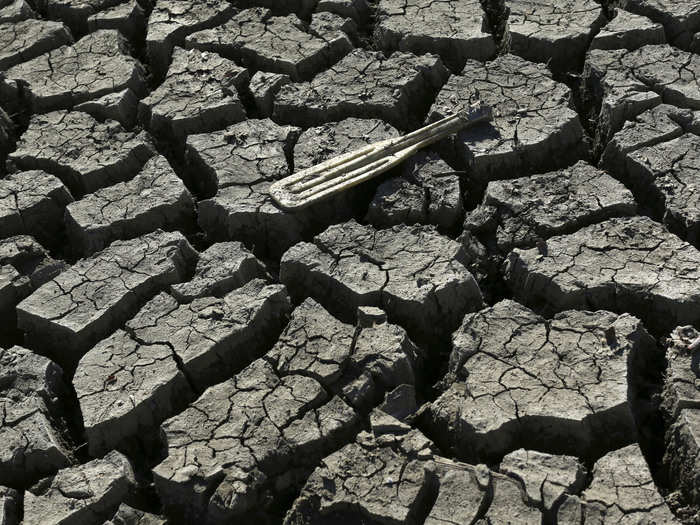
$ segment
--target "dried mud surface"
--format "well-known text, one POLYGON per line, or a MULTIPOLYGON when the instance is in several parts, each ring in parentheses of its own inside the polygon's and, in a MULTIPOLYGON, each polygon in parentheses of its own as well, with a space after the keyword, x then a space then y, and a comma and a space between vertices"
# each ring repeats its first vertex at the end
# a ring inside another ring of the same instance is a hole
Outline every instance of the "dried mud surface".
POLYGON ((614 525, 700 524, 700 3, 669 0, 291 0, 0 0, 0 525, 135 525, 256 523, 262 525, 614 525), (278 208, 268 190, 276 180, 373 142, 396 137, 466 107, 477 99, 492 106, 494 118, 434 144, 376 179, 297 212, 278 208))

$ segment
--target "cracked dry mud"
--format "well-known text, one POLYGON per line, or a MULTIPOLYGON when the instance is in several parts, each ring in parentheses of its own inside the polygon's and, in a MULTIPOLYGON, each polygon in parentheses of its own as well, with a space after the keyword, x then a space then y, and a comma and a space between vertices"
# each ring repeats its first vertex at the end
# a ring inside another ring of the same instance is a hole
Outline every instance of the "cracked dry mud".
POLYGON ((133 525, 258 523, 262 525, 618 525, 700 524, 700 58, 700 0, 646 0, 0 0, 0 525, 133 525), (300 211, 282 210, 268 193, 271 183, 377 141, 400 136, 480 100, 493 107, 493 121, 471 126, 425 149, 384 174, 300 211))
POLYGON ((246 67, 255 70, 264 70, 288 75, 294 80, 309 79, 335 62, 351 50, 352 45, 347 35, 340 31, 315 30, 313 18, 310 26, 293 14, 283 17, 274 17, 269 9, 255 8, 240 12, 224 24, 215 28, 194 33, 186 38, 186 47, 218 53, 223 56, 238 61, 246 67))
POLYGON ((107 93, 127 88, 138 93, 143 92, 145 83, 143 66, 128 54, 124 38, 117 31, 101 30, 84 37, 72 45, 66 45, 41 55, 32 60, 15 65, 6 71, 7 78, 26 88, 34 111, 41 112, 69 108, 76 104, 99 97, 107 93))
POLYGON ((401 177, 390 178, 379 186, 366 214, 366 220, 377 227, 386 227, 402 223, 407 224, 422 223, 432 224, 447 230, 454 228, 462 217, 463 205, 458 172, 453 169, 438 155, 420 152, 405 163, 401 177))
POLYGON ((233 62, 226 60, 214 53, 200 52, 193 50, 187 51, 177 48, 173 54, 172 61, 165 80, 157 89, 139 103, 139 111, 141 123, 155 135, 162 135, 175 139, 182 139, 187 135, 216 130, 246 119, 245 111, 237 90, 249 81, 247 71, 233 62))
POLYGON ((545 66, 508 54, 486 63, 469 60, 461 72, 450 77, 439 92, 429 112, 428 121, 434 121, 466 108, 477 98, 493 107, 494 117, 491 122, 479 124, 459 132, 454 139, 454 154, 460 162, 471 166, 470 179, 484 183, 490 180, 503 178, 525 172, 529 173, 569 165, 573 159, 581 158, 585 148, 581 124, 573 106, 571 91, 566 85, 555 81, 545 66))
POLYGON ((465 257, 460 244, 440 234, 433 227, 401 225, 382 230, 352 222, 332 226, 314 238, 313 243, 302 242, 289 249, 281 259, 280 278, 295 298, 312 296, 346 319, 352 319, 358 306, 379 306, 385 309, 390 317, 420 336, 438 336, 455 328, 465 313, 479 309, 483 303, 481 292, 473 276, 462 263, 465 257))
POLYGON ((575 231, 586 225, 611 217, 633 215, 637 208, 631 192, 605 172, 597 169, 582 160, 572 166, 552 172, 510 180, 488 182, 482 203, 465 216, 465 229, 479 235, 489 245, 505 253, 516 247, 531 247, 554 235, 575 231))
POLYGON ((626 314, 618 315, 603 311, 566 311, 547 321, 514 301, 506 300, 477 313, 468 315, 453 336, 449 367, 441 386, 444 391, 430 406, 425 417, 432 434, 458 457, 472 461, 478 458, 495 460, 519 446, 595 458, 601 450, 611 450, 635 440, 635 406, 641 368, 652 359, 656 346, 639 320, 626 314))
POLYGON ((118 122, 107 120, 102 123, 86 113, 75 111, 57 111, 33 116, 26 131, 19 140, 15 151, 10 154, 9 159, 22 169, 32 170, 36 169, 43 170, 61 179, 76 197, 133 177, 155 153, 146 132, 126 131, 118 122))
POLYGON ((536 62, 547 62, 555 72, 579 67, 593 37, 605 22, 602 6, 592 0, 506 0, 505 3, 510 12, 508 19, 508 28, 511 41, 511 48, 513 53, 536 62))
POLYGON ((493 58, 496 52, 496 43, 492 34, 485 30, 486 16, 478 0, 449 0, 443 1, 421 0, 409 3, 401 0, 380 0, 377 7, 377 15, 376 38, 381 48, 387 51, 401 50, 418 54, 431 53, 439 54, 446 64, 457 71, 463 67, 467 59, 486 60, 493 58))
POLYGON ((594 49, 588 54, 583 73, 583 95, 590 105, 596 124, 595 139, 599 148, 603 147, 623 125, 645 111, 663 102, 681 108, 700 109, 700 85, 697 78, 700 71, 700 60, 697 55, 665 45, 648 45, 632 51, 624 49, 608 50, 594 49))

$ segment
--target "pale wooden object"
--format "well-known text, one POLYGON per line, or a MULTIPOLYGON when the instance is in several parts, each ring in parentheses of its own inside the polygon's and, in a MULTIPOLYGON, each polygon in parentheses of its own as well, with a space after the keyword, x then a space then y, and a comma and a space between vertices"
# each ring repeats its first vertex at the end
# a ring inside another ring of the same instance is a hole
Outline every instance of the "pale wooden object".
POLYGON ((289 176, 272 184, 269 191, 275 202, 285 210, 301 209, 377 176, 404 161, 422 148, 438 141, 470 125, 491 120, 492 112, 491 107, 479 102, 469 108, 435 122, 406 135, 377 142, 333 158, 289 176))

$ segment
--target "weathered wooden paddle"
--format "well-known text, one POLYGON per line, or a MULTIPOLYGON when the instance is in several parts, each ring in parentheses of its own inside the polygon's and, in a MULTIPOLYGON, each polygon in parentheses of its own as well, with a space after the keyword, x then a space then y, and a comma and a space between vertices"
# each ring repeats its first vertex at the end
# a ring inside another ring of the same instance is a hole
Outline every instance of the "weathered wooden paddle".
POLYGON ((345 190, 379 175, 404 161, 422 148, 438 141, 468 126, 491 120, 492 116, 492 108, 478 101, 466 109, 421 128, 406 135, 377 142, 333 158, 289 176, 272 184, 269 191, 275 202, 284 210, 298 210, 345 190))

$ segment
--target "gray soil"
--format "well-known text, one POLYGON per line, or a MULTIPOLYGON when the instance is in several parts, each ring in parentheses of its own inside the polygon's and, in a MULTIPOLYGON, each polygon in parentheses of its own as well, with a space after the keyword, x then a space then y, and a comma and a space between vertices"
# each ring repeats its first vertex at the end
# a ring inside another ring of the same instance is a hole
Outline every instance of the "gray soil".
POLYGON ((700 515, 700 0, 289 0, 0 0, 0 525, 221 525, 233 523, 267 525, 698 525, 700 515), (492 107, 493 118, 435 143, 379 177, 295 212, 277 207, 269 188, 277 180, 372 143, 395 138, 467 107, 478 99, 492 107))

